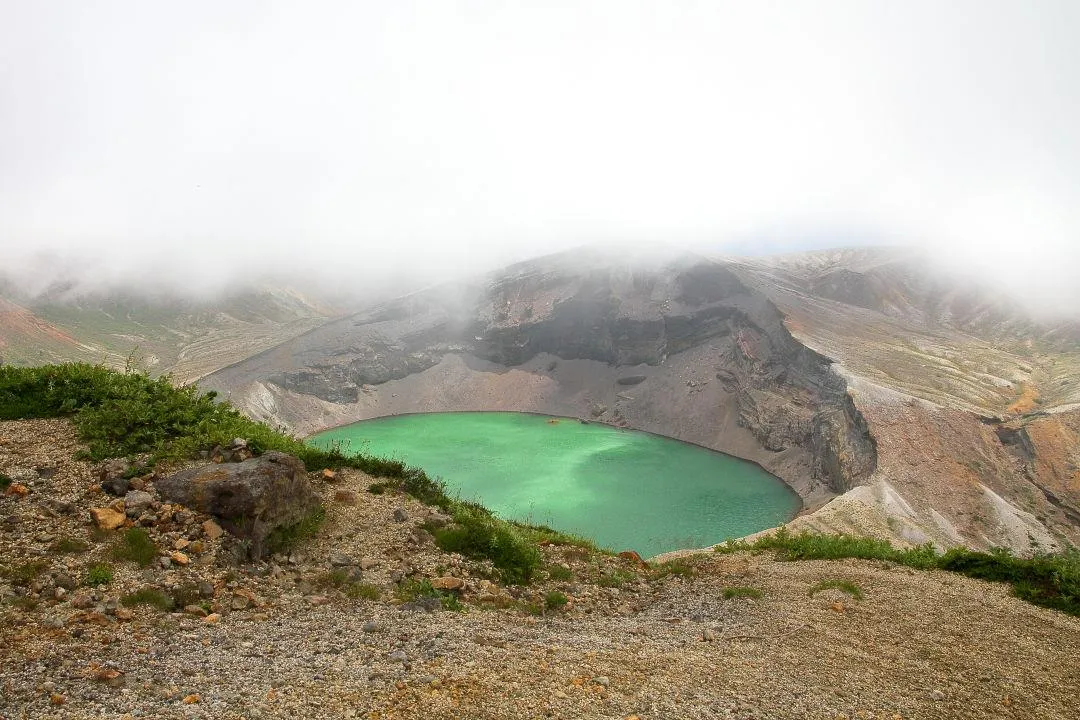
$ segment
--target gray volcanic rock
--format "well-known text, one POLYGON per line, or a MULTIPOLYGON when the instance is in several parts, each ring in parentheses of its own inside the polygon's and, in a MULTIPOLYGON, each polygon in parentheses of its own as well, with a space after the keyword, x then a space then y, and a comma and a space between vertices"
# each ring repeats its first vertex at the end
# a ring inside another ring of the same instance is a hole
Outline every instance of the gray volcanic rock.
POLYGON ((250 554, 259 558, 266 553, 265 541, 274 530, 296 524, 314 509, 317 501, 309 483, 303 463, 296 457, 280 452, 267 452, 261 456, 238 463, 211 464, 188 469, 157 481, 155 486, 160 496, 164 499, 216 517, 224 528, 238 537, 251 541, 250 554))

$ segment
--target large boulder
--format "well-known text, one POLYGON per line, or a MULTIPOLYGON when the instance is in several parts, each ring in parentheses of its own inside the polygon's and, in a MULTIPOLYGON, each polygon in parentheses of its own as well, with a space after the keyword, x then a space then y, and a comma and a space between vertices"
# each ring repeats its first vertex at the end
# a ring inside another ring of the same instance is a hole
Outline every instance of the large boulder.
POLYGON ((250 541, 250 554, 256 558, 266 555, 266 539, 277 529, 296 525, 316 508, 317 501, 308 480, 304 464, 296 457, 280 452, 268 452, 260 456, 239 463, 213 464, 187 469, 155 482, 157 491, 163 499, 216 517, 223 527, 236 536, 250 541))

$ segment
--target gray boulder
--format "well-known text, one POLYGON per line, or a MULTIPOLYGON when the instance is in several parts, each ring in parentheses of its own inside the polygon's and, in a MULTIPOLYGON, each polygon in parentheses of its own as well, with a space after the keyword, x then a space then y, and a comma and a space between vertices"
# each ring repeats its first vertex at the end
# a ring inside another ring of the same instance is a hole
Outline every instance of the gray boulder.
POLYGON ((260 456, 237 463, 204 465, 179 472, 154 483, 162 499, 215 516, 222 527, 237 537, 250 541, 250 555, 256 559, 267 554, 266 540, 275 530, 289 527, 301 521, 317 507, 317 501, 309 483, 304 465, 298 458, 281 452, 268 452, 260 456))

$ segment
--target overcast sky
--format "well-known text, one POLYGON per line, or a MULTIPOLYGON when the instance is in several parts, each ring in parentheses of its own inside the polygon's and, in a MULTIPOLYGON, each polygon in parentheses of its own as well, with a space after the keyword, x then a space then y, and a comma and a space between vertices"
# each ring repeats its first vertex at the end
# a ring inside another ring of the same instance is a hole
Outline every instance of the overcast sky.
POLYGON ((945 262, 970 262, 1020 291, 1057 298, 1079 283, 1080 163, 1080 2, 1027 0, 794 2, 662 0, 434 2, 113 2, 0 0, 0 262, 19 269, 28 254, 46 252, 59 264, 74 262, 102 278, 183 273, 201 287, 241 270, 325 268, 337 283, 408 268, 428 274, 466 270, 597 241, 768 249, 900 241, 932 247, 945 262))

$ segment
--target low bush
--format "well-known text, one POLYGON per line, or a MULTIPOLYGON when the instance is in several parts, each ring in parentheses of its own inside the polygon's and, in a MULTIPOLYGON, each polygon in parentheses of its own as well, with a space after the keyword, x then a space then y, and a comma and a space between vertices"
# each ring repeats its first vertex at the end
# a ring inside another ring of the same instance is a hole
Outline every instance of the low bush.
POLYGON ((473 503, 454 501, 449 508, 454 523, 446 527, 434 529, 433 534, 437 545, 446 552, 458 552, 468 557, 489 559, 500 572, 502 581, 509 584, 524 584, 529 582, 540 565, 542 558, 538 548, 524 533, 510 524, 497 518, 484 508, 473 503))
POLYGON ((558 591, 550 591, 545 596, 545 609, 549 611, 554 611, 563 608, 569 601, 566 595, 558 591))
POLYGON ((113 571, 111 566, 105 563, 99 563, 90 567, 87 572, 86 579, 86 584, 92 586, 104 585, 110 583, 113 579, 113 571))
POLYGON ((73 538, 63 537, 54 542, 50 547, 52 552, 60 554, 74 554, 86 552, 89 548, 89 544, 85 541, 73 538))

